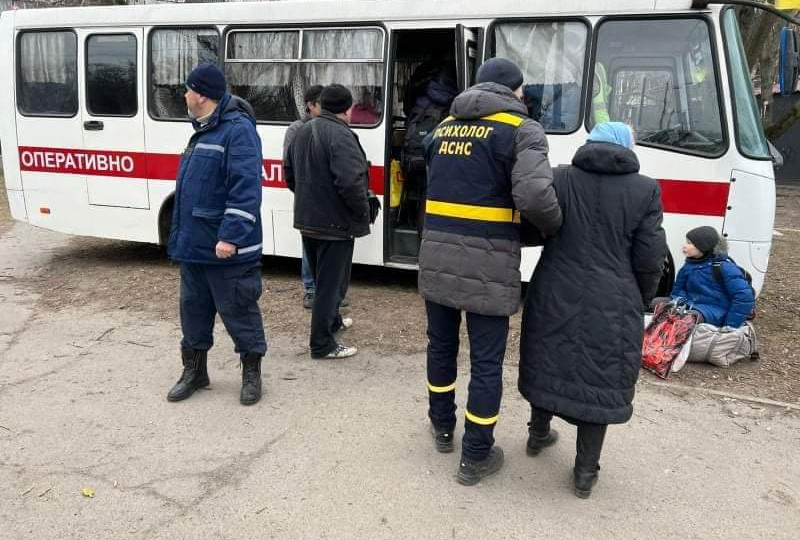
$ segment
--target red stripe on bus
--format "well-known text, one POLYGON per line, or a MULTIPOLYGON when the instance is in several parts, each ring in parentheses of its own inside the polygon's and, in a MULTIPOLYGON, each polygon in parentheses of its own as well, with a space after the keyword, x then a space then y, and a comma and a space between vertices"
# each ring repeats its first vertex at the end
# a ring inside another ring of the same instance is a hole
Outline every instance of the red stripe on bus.
POLYGON ((661 187, 663 211, 669 213, 724 217, 727 210, 730 187, 729 182, 694 181, 682 180, 660 179, 659 182, 661 187))
MULTIPOLYGON (((20 167, 22 171, 134 178, 174 181, 177 176, 180 164, 181 154, 169 154, 94 150, 35 147, 19 147, 20 167)), ((263 159, 262 183, 263 187, 280 188, 288 188, 283 176, 282 160, 263 159)), ((369 188, 378 195, 384 195, 384 172, 382 166, 369 166, 369 188)))
MULTIPOLYGON (((178 173, 181 155, 171 154, 34 147, 19 147, 20 167, 22 171, 135 178, 174 181, 178 173)), ((727 207, 730 188, 729 182, 700 181, 664 179, 660 181, 664 211, 670 213, 724 217, 727 207)), ((262 186, 274 188, 286 188, 281 160, 265 159, 263 163, 262 186)), ((378 195, 384 195, 384 168, 380 166, 369 166, 369 188, 378 195)))

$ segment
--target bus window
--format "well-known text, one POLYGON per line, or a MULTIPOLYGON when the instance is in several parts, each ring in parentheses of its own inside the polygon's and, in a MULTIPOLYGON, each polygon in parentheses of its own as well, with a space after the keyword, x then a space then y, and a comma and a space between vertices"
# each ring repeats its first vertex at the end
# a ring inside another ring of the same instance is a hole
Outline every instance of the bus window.
POLYGON ((744 49, 734 9, 727 9, 723 14, 723 30, 729 62, 732 92, 734 97, 734 119, 737 142, 740 152, 745 156, 758 159, 769 159, 770 155, 768 147, 761 124, 753 92, 744 49))
POLYGON ((137 48, 136 37, 130 33, 119 35, 92 35, 87 38, 86 47, 86 66, 87 110, 92 116, 135 116, 138 110, 137 93, 137 48))
POLYGON ((562 22, 499 23, 493 27, 494 56, 508 58, 521 67, 524 77, 523 98, 529 109, 531 117, 540 122, 548 132, 571 132, 579 127, 581 119, 581 100, 588 28, 583 22, 570 21, 562 22))
POLYGON ((77 36, 71 31, 48 31, 46 32, 27 32, 20 34, 18 54, 18 75, 17 102, 20 113, 33 116, 74 116, 78 110, 77 55, 77 36))
POLYGON ((311 85, 343 84, 353 93, 354 103, 352 124, 357 125, 376 125, 380 121, 383 110, 383 34, 379 29, 366 28, 362 29, 331 29, 252 31, 234 31, 228 35, 225 66, 232 92, 250 102, 259 121, 291 122, 305 115, 305 105, 302 99, 304 90, 311 85))
POLYGON ((184 97, 186 80, 192 68, 203 62, 219 63, 219 37, 215 28, 171 28, 169 29, 156 29, 150 33, 150 58, 149 113, 155 119, 175 119, 188 120, 184 97))
POLYGON ((664 20, 612 20, 601 23, 598 32, 591 101, 591 112, 587 121, 589 129, 597 122, 612 120, 628 123, 635 130, 637 143, 654 145, 710 156, 720 156, 726 148, 720 111, 717 79, 707 22, 696 17, 664 20))

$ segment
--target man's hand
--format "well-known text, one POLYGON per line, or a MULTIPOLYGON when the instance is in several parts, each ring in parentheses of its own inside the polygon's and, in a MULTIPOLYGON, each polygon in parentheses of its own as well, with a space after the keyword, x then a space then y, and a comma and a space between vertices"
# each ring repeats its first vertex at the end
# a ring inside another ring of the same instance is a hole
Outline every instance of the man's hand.
POLYGON ((235 245, 224 241, 218 241, 215 248, 216 257, 221 259, 228 258, 236 254, 237 249, 235 245))

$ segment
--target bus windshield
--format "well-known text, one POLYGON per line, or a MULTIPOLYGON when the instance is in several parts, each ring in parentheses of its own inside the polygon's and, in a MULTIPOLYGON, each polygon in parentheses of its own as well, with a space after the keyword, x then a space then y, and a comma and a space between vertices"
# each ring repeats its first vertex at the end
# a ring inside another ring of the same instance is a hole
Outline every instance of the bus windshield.
POLYGON ((686 17, 671 19, 636 19, 606 20, 599 25, 591 94, 591 111, 586 122, 590 128, 596 123, 610 120, 628 123, 635 130, 637 143, 712 157, 721 155, 727 147, 720 110, 719 84, 710 38, 708 22, 703 18, 686 17))
POLYGON ((726 9, 723 14, 723 30, 728 57, 732 91, 734 99, 734 119, 737 144, 742 154, 748 157, 759 159, 765 159, 770 157, 768 146, 761 124, 753 92, 745 55, 735 11, 731 9, 726 9))

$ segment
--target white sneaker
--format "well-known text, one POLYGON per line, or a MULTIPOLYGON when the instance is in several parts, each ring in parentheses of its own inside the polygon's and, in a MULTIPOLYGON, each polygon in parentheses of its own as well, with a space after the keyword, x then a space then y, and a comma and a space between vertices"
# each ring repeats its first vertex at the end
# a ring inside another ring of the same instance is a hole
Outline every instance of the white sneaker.
POLYGON ((344 318, 342 318, 341 329, 345 329, 344 330, 348 329, 352 327, 354 322, 352 318, 348 317, 344 318))
POLYGON ((338 344, 336 348, 324 357, 330 359, 337 359, 351 357, 357 354, 357 347, 348 347, 341 344, 338 344))

